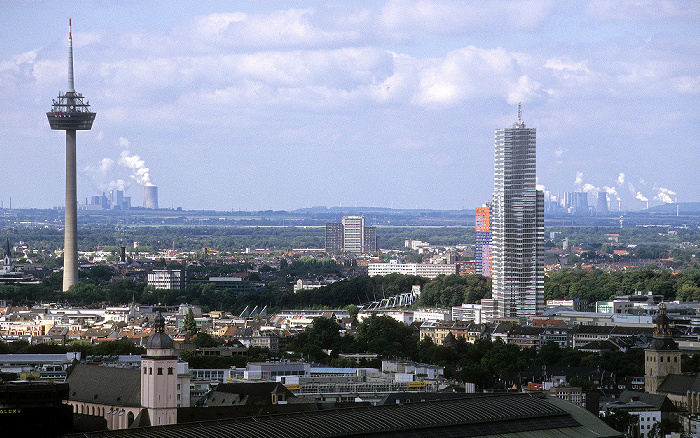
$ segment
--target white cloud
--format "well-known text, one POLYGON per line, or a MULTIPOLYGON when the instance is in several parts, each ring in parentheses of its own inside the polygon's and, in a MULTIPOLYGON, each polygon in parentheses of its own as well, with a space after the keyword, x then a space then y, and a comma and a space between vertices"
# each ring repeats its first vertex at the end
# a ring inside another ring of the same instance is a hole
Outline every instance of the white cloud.
POLYGON ((617 181, 618 185, 623 186, 625 182, 625 174, 621 172, 618 176, 617 181))
POLYGON ((290 48, 308 48, 331 47, 350 42, 357 43, 368 38, 368 32, 373 28, 369 14, 336 9, 332 8, 317 10, 312 8, 279 10, 264 14, 252 14, 241 12, 216 13, 196 18, 193 25, 193 39, 204 51, 211 50, 211 45, 235 48, 256 48, 260 49, 285 47, 290 48), (330 20, 326 17, 337 17, 330 20))
POLYGON ((672 81, 675 90, 680 93, 695 94, 700 93, 700 75, 696 76, 685 76, 677 78, 672 81))
POLYGON ((509 104, 513 104, 523 101, 529 101, 535 96, 540 84, 519 73, 524 70, 527 58, 503 49, 482 49, 472 46, 448 52, 443 59, 432 59, 418 65, 418 73, 420 78, 417 102, 426 105, 436 104, 447 105, 455 105, 469 99, 488 96, 504 96, 509 104))
POLYGON ((636 196, 636 200, 637 199, 643 202, 648 202, 648 198, 644 196, 641 192, 637 192, 636 196))
POLYGON ((448 34, 465 33, 471 30, 480 29, 487 29, 492 26, 502 26, 518 29, 531 29, 539 26, 549 14, 554 2, 548 1, 522 0, 518 1, 499 0, 495 1, 470 2, 443 0, 392 0, 385 5, 380 14, 379 23, 390 34, 397 38, 408 38, 411 32, 439 34, 448 34))
POLYGON ((586 61, 576 62, 559 58, 550 58, 545 61, 544 67, 558 72, 566 79, 567 79, 573 76, 578 77, 584 77, 592 75, 593 73, 588 67, 586 61))
POLYGON ((601 20, 619 20, 623 21, 640 20, 656 20, 687 16, 697 16, 700 10, 695 2, 683 2, 668 0, 594 0, 589 2, 587 9, 588 13, 595 18, 601 20))
POLYGON ((574 183, 577 186, 582 184, 583 180, 583 173, 581 172, 576 172, 576 175, 574 183))

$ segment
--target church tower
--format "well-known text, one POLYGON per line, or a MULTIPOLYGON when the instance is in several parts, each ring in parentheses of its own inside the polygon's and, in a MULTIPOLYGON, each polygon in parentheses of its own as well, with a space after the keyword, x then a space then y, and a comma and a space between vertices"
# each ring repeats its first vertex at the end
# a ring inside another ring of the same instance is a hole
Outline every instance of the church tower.
POLYGON ((668 375, 681 375, 681 354, 678 345, 672 338, 670 327, 670 321, 666 313, 666 307, 664 303, 659 304, 659 313, 654 321, 656 325, 651 344, 645 351, 645 391, 649 393, 655 394, 659 386, 668 375))
POLYGON ((11 255, 11 248, 10 243, 8 237, 6 244, 5 252, 3 260, 3 264, 2 273, 8 273, 13 272, 13 269, 11 255))
POLYGON ((141 407, 148 410, 151 426, 171 424, 177 423, 177 357, 173 351, 173 340, 164 332, 165 320, 160 312, 155 319, 155 333, 149 337, 146 345, 147 353, 141 360, 141 407))

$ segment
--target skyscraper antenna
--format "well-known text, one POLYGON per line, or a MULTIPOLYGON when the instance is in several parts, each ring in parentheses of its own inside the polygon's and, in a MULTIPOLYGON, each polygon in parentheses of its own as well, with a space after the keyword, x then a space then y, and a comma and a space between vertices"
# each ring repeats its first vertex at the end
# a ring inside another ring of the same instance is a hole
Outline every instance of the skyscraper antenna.
POLYGON ((516 129, 524 129, 525 125, 522 119, 522 109, 521 102, 519 102, 518 107, 518 120, 517 122, 513 124, 513 128, 516 129))
POLYGON ((72 35, 72 21, 69 17, 69 55, 68 78, 68 86, 67 93, 74 93, 75 91, 74 83, 73 64, 73 58, 72 35))

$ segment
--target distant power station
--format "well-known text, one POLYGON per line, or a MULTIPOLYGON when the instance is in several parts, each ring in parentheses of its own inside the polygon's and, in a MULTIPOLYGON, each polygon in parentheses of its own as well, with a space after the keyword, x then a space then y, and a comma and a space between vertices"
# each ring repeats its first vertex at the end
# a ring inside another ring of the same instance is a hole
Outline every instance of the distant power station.
POLYGON ((145 185, 144 188, 144 196, 143 207, 150 209, 158 209, 158 187, 154 185, 145 185))
POLYGON ((598 194, 596 209, 599 212, 608 212, 608 193, 604 191, 600 191, 598 194))
POLYGON ((76 176, 76 130, 90 130, 92 126, 96 113, 90 111, 88 102, 83 100, 82 94, 76 92, 74 86, 72 38, 71 20, 69 18, 69 51, 68 74, 68 87, 65 94, 59 93, 58 99, 53 99, 51 111, 46 112, 51 129, 56 130, 64 130, 66 134, 66 182, 64 255, 63 292, 77 282, 78 274, 77 229, 77 199, 76 176))

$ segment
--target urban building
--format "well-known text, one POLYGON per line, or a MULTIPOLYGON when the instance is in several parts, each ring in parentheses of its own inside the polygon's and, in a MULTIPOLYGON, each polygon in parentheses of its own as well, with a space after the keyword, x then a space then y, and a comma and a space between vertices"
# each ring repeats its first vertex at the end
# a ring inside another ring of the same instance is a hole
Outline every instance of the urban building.
POLYGON ((165 319, 159 312, 155 319, 154 332, 146 342, 146 355, 134 358, 135 366, 106 366, 82 363, 75 365, 66 380, 71 391, 66 402, 76 414, 102 418, 105 427, 112 430, 134 427, 163 425, 176 423, 178 408, 190 406, 190 373, 186 362, 178 362, 173 349, 173 340, 165 332, 165 319))
POLYGON ((476 208, 475 223, 476 240, 475 245, 475 274, 491 277, 492 273, 492 242, 490 226, 490 206, 485 205, 476 208))
POLYGON ((364 227, 364 247, 366 253, 373 253, 378 251, 378 247, 377 232, 376 227, 372 226, 373 227, 364 227))
POLYGON ((334 254, 339 253, 343 251, 343 223, 326 223, 325 230, 325 251, 330 254, 334 254))
POLYGON ((352 253, 359 254, 364 252, 364 217, 360 216, 347 216, 342 218, 343 232, 343 246, 345 251, 352 253))
POLYGON ((147 284, 157 289, 181 290, 185 288, 187 281, 187 271, 183 270, 173 270, 163 269, 161 270, 154 270, 147 275, 147 284))
POLYGON ((177 423, 177 409, 180 399, 177 389, 178 383, 177 366, 178 360, 173 350, 174 346, 173 341, 164 331, 165 323, 164 317, 159 313, 155 320, 155 333, 149 337, 146 347, 147 354, 141 358, 141 365, 140 404, 142 408, 147 409, 151 425, 156 426, 177 423))
POLYGON ((677 343, 672 337, 669 318, 666 314, 666 306, 662 303, 659 307, 659 313, 655 321, 656 326, 651 344, 645 351, 645 391, 653 394, 664 393, 676 404, 688 408, 694 407, 696 413, 698 405, 698 389, 695 384, 696 376, 681 376, 681 353, 677 343), (681 388, 681 397, 674 399, 672 394, 665 393, 669 389, 676 389, 683 386, 684 380, 689 380, 690 386, 681 388), (686 393, 688 398, 692 399, 691 403, 686 403, 686 393))
POLYGON ((493 267, 492 295, 497 304, 497 317, 532 317, 544 311, 544 193, 536 189, 536 129, 525 127, 519 105, 518 114, 518 121, 510 128, 495 130, 494 188, 491 225, 492 237, 492 259, 493 267))
POLYGON ((378 251, 378 243, 376 227, 369 227, 365 226, 365 218, 362 216, 343 216, 341 223, 326 223, 325 234, 325 249, 327 253, 332 254, 343 252, 355 254, 372 253, 378 251))
POLYGON ((442 264, 420 263, 400 263, 393 261, 389 263, 368 263, 368 276, 385 275, 393 273, 398 273, 406 275, 415 275, 432 279, 440 275, 448 275, 457 274, 457 264, 442 264))

